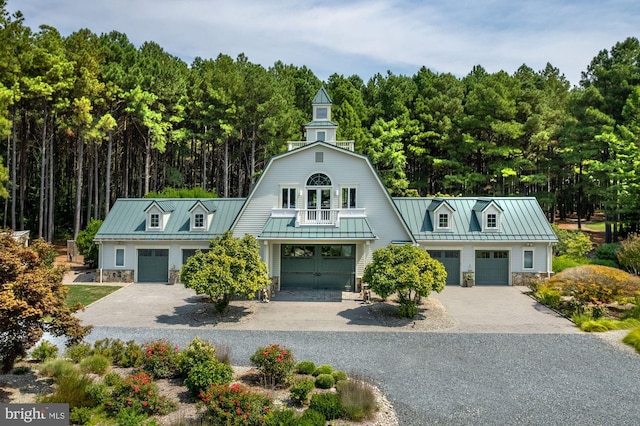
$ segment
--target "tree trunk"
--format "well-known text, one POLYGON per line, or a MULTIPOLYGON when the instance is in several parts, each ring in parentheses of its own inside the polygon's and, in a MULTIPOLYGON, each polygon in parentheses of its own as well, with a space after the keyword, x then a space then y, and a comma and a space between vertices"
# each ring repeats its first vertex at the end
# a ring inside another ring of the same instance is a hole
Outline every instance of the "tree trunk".
POLYGON ((17 167, 17 156, 16 147, 17 143, 16 141, 17 137, 16 124, 16 115, 15 110, 12 119, 12 141, 11 164, 12 183, 11 186, 11 229, 16 229, 16 201, 17 167))
POLYGON ((100 208, 99 203, 99 172, 98 149, 98 145, 94 143, 94 209, 93 218, 98 220, 99 216, 99 212, 100 208))
POLYGON ((113 132, 109 131, 108 137, 107 154, 105 172, 105 195, 104 199, 105 209, 105 217, 109 213, 110 207, 111 181, 111 172, 112 150, 112 146, 113 132))
POLYGON ((150 176, 151 160, 151 141, 150 132, 149 130, 145 139, 145 148, 144 171, 144 191, 143 195, 146 195, 149 191, 150 176))
POLYGON ((83 175, 84 146, 84 137, 77 137, 77 176, 75 207, 74 237, 75 240, 80 232, 81 222, 82 193, 83 175))
POLYGON ((88 164, 87 170, 87 174, 86 187, 87 185, 86 210, 85 223, 87 223, 91 220, 92 204, 94 194, 93 191, 93 168, 91 164, 91 149, 88 152, 87 164, 88 164))
POLYGON ((48 218, 48 237, 46 241, 53 242, 55 229, 54 224, 54 210, 55 206, 54 195, 54 151, 55 153, 54 144, 55 142, 52 136, 51 143, 49 153, 49 181, 48 186, 49 194, 48 201, 49 199, 48 218))
POLYGON ((223 190, 224 196, 226 199, 229 195, 229 154, 228 137, 224 144, 224 164, 223 169, 224 167, 223 176, 223 190))
POLYGON ((44 213, 45 191, 46 161, 46 139, 47 123, 48 119, 47 114, 47 108, 46 103, 43 114, 43 124, 41 144, 41 157, 40 190, 40 194, 39 215, 38 220, 39 226, 38 235, 39 239, 44 237, 44 213))

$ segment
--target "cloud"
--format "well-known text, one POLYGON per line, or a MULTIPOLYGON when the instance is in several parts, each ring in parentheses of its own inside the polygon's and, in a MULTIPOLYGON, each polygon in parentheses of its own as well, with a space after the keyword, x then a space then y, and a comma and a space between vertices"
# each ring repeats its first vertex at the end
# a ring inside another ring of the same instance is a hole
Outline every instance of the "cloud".
POLYGON ((542 0, 535 2, 520 0, 449 1, 389 0, 312 0, 267 2, 262 0, 215 1, 207 0, 62 0, 55 2, 44 0, 9 0, 8 8, 21 8, 32 28, 44 23, 57 27, 64 36, 83 27, 99 33, 115 30, 125 33, 137 46, 145 41, 155 41, 167 51, 191 63, 194 57, 215 58, 220 52, 232 56, 243 53, 252 61, 268 67, 278 60, 299 66, 306 65, 324 80, 334 72, 347 75, 358 74, 365 80, 378 72, 415 73, 422 65, 438 72, 449 72, 463 77, 476 65, 481 65, 491 72, 502 70, 512 73, 524 62, 535 70, 543 69, 548 61, 557 67, 575 84, 590 61, 599 51, 627 38, 639 35, 637 20, 640 15, 640 3, 633 0, 542 0))

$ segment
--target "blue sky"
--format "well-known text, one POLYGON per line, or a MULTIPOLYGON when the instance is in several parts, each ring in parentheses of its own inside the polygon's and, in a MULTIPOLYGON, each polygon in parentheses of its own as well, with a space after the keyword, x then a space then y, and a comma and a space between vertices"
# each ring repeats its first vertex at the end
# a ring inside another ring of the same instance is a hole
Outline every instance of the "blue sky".
POLYGON ((373 75, 389 70, 397 74, 413 75, 422 65, 436 72, 449 72, 459 77, 468 74, 474 65, 481 65, 490 72, 504 70, 511 74, 523 63, 536 70, 542 70, 548 62, 558 68, 573 85, 578 84, 581 74, 600 50, 607 49, 630 36, 640 38, 640 1, 636 0, 436 0, 432 1, 390 0, 132 0, 8 0, 7 11, 23 11, 26 24, 36 30, 41 23, 53 26, 65 36, 81 28, 87 28, 98 34, 114 30, 125 33, 137 47, 145 41, 155 41, 167 51, 190 64, 195 57, 214 58, 220 53, 234 57, 243 52, 250 61, 268 67, 278 60, 298 66, 306 65, 323 81, 334 72, 345 76, 356 74, 366 81, 373 75))

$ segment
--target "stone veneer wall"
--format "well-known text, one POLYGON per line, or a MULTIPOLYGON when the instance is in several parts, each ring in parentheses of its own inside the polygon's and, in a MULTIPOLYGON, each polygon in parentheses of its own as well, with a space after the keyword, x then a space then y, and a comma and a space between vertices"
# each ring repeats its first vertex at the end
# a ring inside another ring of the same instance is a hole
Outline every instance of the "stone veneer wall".
POLYGON ((98 275, 96 279, 97 282, 123 282, 127 283, 134 282, 134 270, 120 270, 122 269, 115 270, 111 270, 103 269, 102 271, 98 270, 98 275), (100 272, 103 275, 100 278, 100 272))
POLYGON ((512 272, 512 286, 528 286, 533 281, 540 282, 545 281, 548 277, 546 273, 522 272, 512 272))

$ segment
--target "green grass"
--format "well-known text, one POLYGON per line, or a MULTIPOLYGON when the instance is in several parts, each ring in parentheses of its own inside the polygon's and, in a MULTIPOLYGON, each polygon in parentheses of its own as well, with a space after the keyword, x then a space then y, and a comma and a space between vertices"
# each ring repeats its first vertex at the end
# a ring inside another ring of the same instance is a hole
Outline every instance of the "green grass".
POLYGON ((77 303, 87 306, 92 303, 100 299, 121 288, 120 286, 88 285, 71 285, 67 286, 69 290, 66 301, 67 306, 71 307, 77 303))
POLYGON ((597 223, 592 223, 584 224, 584 227, 589 230, 603 232, 605 231, 605 222, 595 222, 597 223))

